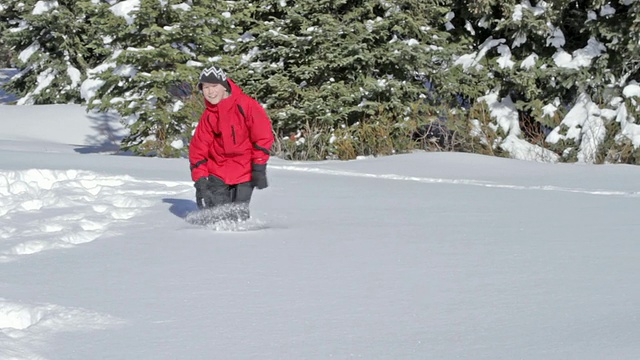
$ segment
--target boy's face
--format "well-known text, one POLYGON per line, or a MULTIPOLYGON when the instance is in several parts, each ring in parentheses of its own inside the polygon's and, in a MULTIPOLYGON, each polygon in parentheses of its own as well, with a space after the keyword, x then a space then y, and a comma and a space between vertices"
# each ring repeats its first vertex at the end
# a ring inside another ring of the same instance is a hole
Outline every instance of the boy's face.
POLYGON ((207 101, 214 105, 218 104, 221 101, 228 96, 228 95, 224 86, 220 84, 202 83, 202 91, 204 96, 207 101))

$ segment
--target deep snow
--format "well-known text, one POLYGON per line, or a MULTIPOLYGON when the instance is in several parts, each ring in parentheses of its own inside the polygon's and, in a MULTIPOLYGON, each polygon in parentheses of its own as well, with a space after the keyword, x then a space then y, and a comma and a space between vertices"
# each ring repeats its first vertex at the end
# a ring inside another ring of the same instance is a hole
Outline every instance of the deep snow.
POLYGON ((636 359, 640 357, 639 263, 638 220, 640 168, 621 165, 548 164, 453 153, 418 153, 345 162, 292 162, 272 159, 268 168, 270 188, 255 193, 252 209, 253 222, 269 228, 255 231, 214 231, 191 226, 182 219, 196 207, 186 159, 143 158, 112 154, 122 133, 114 118, 88 113, 73 105, 4 107, 0 111, 0 167, 0 359, 347 359, 636 359))

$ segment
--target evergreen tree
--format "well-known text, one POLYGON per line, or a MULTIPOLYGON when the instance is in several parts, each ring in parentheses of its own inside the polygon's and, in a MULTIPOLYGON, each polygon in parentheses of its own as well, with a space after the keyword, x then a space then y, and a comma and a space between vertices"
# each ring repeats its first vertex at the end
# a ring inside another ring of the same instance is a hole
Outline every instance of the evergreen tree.
POLYGON ((193 1, 173 1, 142 0, 138 2, 121 1, 110 7, 112 14, 102 27, 102 31, 113 35, 109 45, 112 54, 106 62, 92 71, 99 80, 97 92, 85 96, 91 107, 104 111, 114 110, 125 119, 131 134, 123 140, 123 147, 138 154, 167 157, 184 155, 190 135, 202 109, 202 99, 193 92, 200 70, 205 63, 220 62, 224 67, 226 59, 223 55, 227 39, 234 39, 238 37, 231 14, 236 8, 234 3, 227 2, 193 1))
MULTIPOLYGON (((264 0, 251 2, 252 22, 243 25, 248 30, 236 51, 244 55, 233 72, 249 92, 265 104, 280 136, 299 133, 301 129, 312 128, 325 132, 337 129, 386 121, 400 128, 409 117, 418 115, 410 110, 413 103, 425 101, 427 81, 448 84, 443 70, 448 68, 454 46, 448 46, 449 34, 444 31, 445 16, 449 9, 438 1, 410 0, 383 1, 375 0, 344 1, 340 0, 305 0, 287 1, 264 0)), ((352 156, 376 153, 376 149, 364 149, 365 154, 358 150, 352 156)), ((314 134, 307 134, 308 142, 314 134)), ((321 158, 326 154, 316 154, 321 158)))
POLYGON ((9 19, 15 18, 15 15, 10 14, 11 8, 9 3, 5 4, 0 4, 0 67, 9 67, 11 63, 11 48, 6 42, 5 37, 1 35, 6 31, 9 26, 9 19))
MULTIPOLYGON (((563 117, 583 95, 603 106, 615 96, 622 96, 622 88, 628 81, 638 78, 638 67, 632 65, 638 63, 638 39, 633 30, 638 28, 638 3, 631 0, 619 3, 558 0, 545 2, 481 0, 470 4, 461 1, 454 11, 469 23, 475 31, 475 43, 471 46, 472 52, 458 59, 459 68, 476 79, 474 86, 462 89, 473 97, 479 93, 498 90, 501 97, 510 97, 514 101, 522 116, 534 118, 534 134, 529 134, 528 140, 544 145, 544 131, 559 125, 563 117)), ((579 136, 574 144, 564 143, 556 149, 559 154, 566 154, 565 147, 580 145, 579 136)), ((579 105, 583 106, 585 101, 583 96, 579 105)))
MULTIPOLYGON (((557 86, 557 78, 562 76, 554 65, 553 56, 557 51, 555 46, 565 45, 562 27, 580 36, 579 29, 573 28, 569 21, 565 23, 562 10, 555 7, 554 3, 542 3, 539 7, 528 2, 487 0, 470 3, 461 1, 454 10, 457 14, 453 21, 457 30, 468 29, 473 33, 473 43, 469 44, 469 54, 461 54, 457 62, 459 66, 451 71, 462 71, 473 76, 465 78, 471 82, 471 86, 460 87, 465 96, 475 99, 493 90, 498 90, 501 97, 510 96, 519 110, 532 113, 538 120, 542 120, 542 108, 557 98, 575 98, 576 92, 572 90, 557 86), (454 21, 459 18, 465 22, 454 21)), ((557 123, 551 122, 547 124, 554 127, 557 123)), ((574 44, 579 40, 574 36, 574 44)))
POLYGON ((448 117, 447 126, 465 134, 494 133, 479 140, 493 155, 506 141, 523 140, 551 148, 565 160, 612 161, 640 162, 640 153, 627 135, 635 132, 640 113, 634 87, 640 80, 640 0, 605 1, 451 0, 267 0, 223 2, 164 0, 91 0, 69 1, 4 0, 0 6, 0 44, 13 52, 12 62, 20 71, 5 88, 20 97, 18 104, 65 103, 78 101, 81 94, 91 107, 120 114, 131 132, 122 147, 144 155, 183 156, 192 130, 203 107, 201 95, 193 89, 201 68, 213 62, 228 70, 229 76, 266 106, 278 135, 279 156, 304 158, 349 157, 372 154, 386 154, 410 148, 415 126, 448 117), (515 106, 513 126, 505 127, 486 117, 489 98, 492 104, 515 106), (562 119, 575 106, 591 111, 588 123, 570 124, 562 119), (606 137, 574 129, 606 125, 606 137), (617 148, 631 146, 638 154, 621 156, 617 148), (597 148, 597 159, 584 155, 597 148), (583 134, 591 144, 581 144, 583 134), (553 127, 553 137, 544 137, 553 127))
POLYGON ((7 90, 20 96, 18 104, 43 104, 76 102, 80 100, 79 87, 87 68, 93 65, 102 54, 102 47, 96 44, 101 38, 93 25, 94 20, 101 18, 101 6, 92 1, 63 1, 37 1, 33 0, 21 1, 8 0, 3 3, 2 22, 8 27, 3 32, 4 42, 16 52, 13 61, 22 71, 6 85, 7 90))

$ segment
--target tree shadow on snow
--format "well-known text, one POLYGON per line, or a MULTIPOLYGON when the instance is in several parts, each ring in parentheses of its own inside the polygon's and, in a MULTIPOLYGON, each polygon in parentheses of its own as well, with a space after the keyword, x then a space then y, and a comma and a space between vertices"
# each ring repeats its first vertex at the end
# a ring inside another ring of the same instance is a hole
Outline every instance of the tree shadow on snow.
POLYGON ((162 200, 165 203, 171 204, 169 211, 175 215, 179 217, 184 219, 190 213, 197 210, 197 206, 195 202, 191 200, 170 198, 166 198, 162 200))
POLYGON ((115 113, 89 111, 87 115, 92 124, 93 134, 86 136, 86 145, 73 149, 80 154, 103 153, 110 153, 120 155, 132 155, 128 152, 120 151, 120 144, 122 140, 126 135, 126 131, 120 123, 120 116, 115 113))
POLYGON ((8 93, 3 89, 2 85, 10 80, 14 76, 19 72, 15 69, 0 69, 0 104, 5 104, 14 103, 18 98, 13 94, 8 93))

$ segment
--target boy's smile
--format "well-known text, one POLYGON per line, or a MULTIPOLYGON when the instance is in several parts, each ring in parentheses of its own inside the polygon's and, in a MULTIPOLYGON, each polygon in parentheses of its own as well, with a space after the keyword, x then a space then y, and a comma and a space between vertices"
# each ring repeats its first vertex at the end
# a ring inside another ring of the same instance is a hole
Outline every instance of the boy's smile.
POLYGON ((214 105, 218 104, 222 100, 229 96, 224 86, 220 84, 206 83, 202 83, 202 91, 205 98, 208 102, 214 105))

